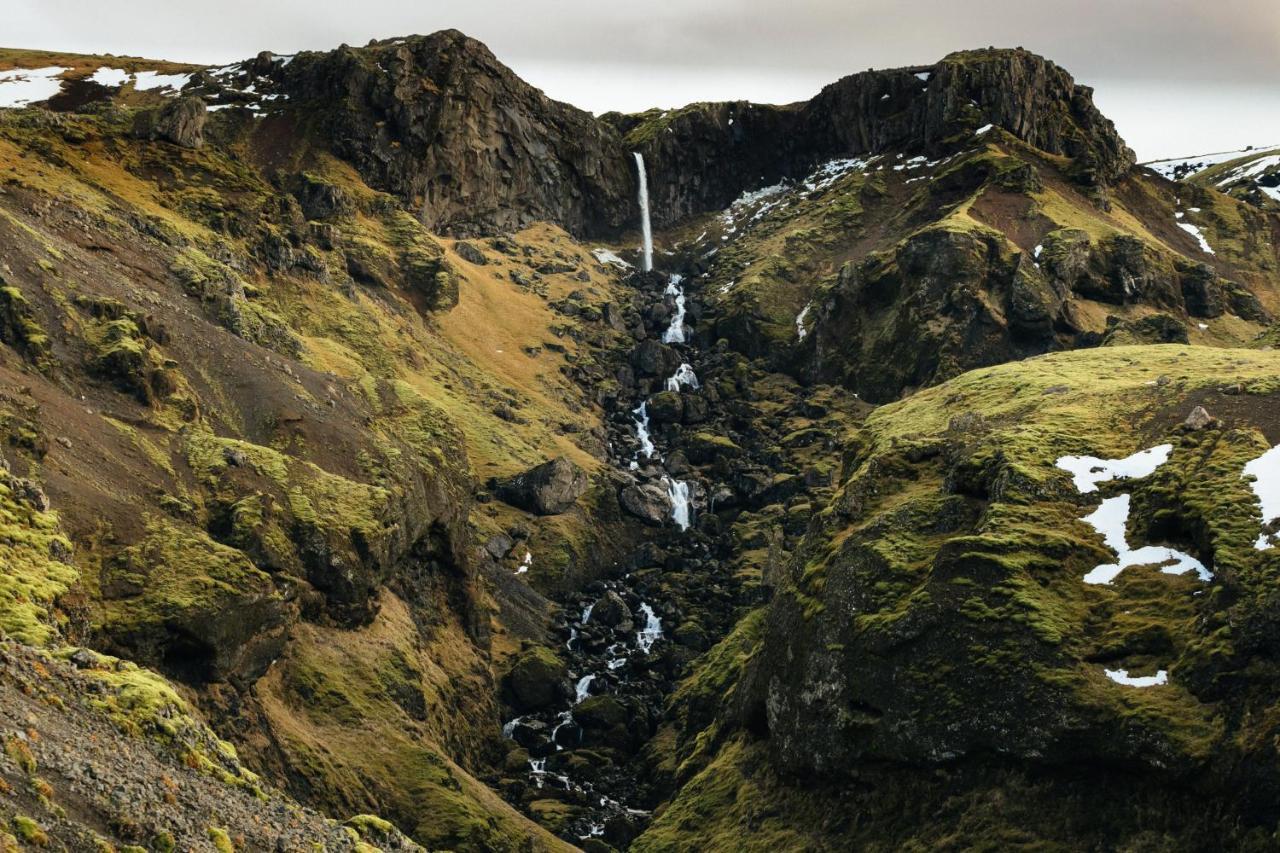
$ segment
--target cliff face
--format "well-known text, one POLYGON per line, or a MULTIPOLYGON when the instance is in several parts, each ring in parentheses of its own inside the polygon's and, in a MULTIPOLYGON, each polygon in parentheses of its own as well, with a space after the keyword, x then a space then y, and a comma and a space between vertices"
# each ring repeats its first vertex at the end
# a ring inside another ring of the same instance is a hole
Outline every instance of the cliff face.
POLYGON ((633 219, 635 176, 619 149, 616 137, 587 113, 547 98, 499 62, 484 45, 456 31, 444 31, 428 36, 386 41, 363 48, 301 54, 288 63, 273 65, 269 75, 318 132, 374 186, 401 197, 434 230, 462 235, 518 229, 534 221, 553 221, 576 233, 616 230, 633 219))
POLYGON ((938 156, 951 153, 984 126, 992 125, 1047 153, 1069 157, 1072 179, 1094 191, 1115 182, 1134 164, 1134 155, 1092 101, 1092 89, 1075 83, 1068 73, 1043 57, 1018 49, 954 53, 933 66, 867 71, 831 83, 809 102, 782 107, 746 103, 699 104, 673 111, 652 111, 636 116, 604 115, 623 136, 624 147, 642 152, 647 162, 654 223, 667 226, 695 214, 724 208, 743 192, 787 179, 798 180, 819 164, 833 159, 902 151, 938 156))
POLYGON ((833 83, 808 102, 783 107, 742 102, 698 104, 676 110, 596 117, 546 96, 517 77, 478 42, 454 30, 321 53, 302 53, 285 61, 268 55, 198 79, 215 98, 239 98, 249 91, 265 92, 313 145, 326 147, 352 164, 369 184, 398 196, 433 230, 465 236, 513 230, 535 221, 552 221, 578 235, 613 236, 639 222, 632 151, 643 153, 648 167, 653 225, 663 227, 704 212, 723 209, 745 191, 782 180, 801 178, 819 162, 892 150, 941 154, 984 125, 993 125, 1046 152, 1070 158, 1073 179, 1095 190, 1116 181, 1133 163, 1133 155, 1093 104, 1090 91, 1053 63, 1021 49, 954 53, 933 66, 862 72, 833 83))

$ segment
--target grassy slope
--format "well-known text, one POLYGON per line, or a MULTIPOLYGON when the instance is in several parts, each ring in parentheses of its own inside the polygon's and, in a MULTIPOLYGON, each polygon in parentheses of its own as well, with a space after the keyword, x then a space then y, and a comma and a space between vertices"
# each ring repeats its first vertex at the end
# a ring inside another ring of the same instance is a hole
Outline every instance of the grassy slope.
MULTIPOLYGON (((128 141, 110 119, 71 118, 57 133, 10 113, 0 128, 0 170, 7 182, 0 218, 7 243, 5 278, 26 304, 33 335, 52 340, 39 372, 40 340, 2 349, 0 413, 23 474, 42 481, 65 520, 95 631, 116 637, 227 605, 241 595, 275 595, 259 587, 266 578, 241 551, 212 541, 206 527, 217 507, 232 499, 258 545, 253 557, 287 573, 300 573, 287 532, 292 519, 306 517, 342 540, 358 519, 396 511, 413 470, 448 472, 450 478, 510 474, 559 451, 592 468, 592 456, 555 426, 599 417, 559 368, 588 358, 573 339, 578 322, 554 313, 547 304, 577 289, 602 302, 614 284, 592 264, 588 283, 550 275, 528 291, 499 276, 557 252, 586 256, 562 234, 545 227, 515 237, 534 257, 514 260, 489 252, 502 266, 471 266, 446 249, 437 250, 454 267, 462 304, 437 322, 418 311, 395 266, 406 225, 331 161, 313 164, 350 190, 364 210, 338 227, 389 262, 387 286, 344 289, 304 274, 268 275, 257 262, 234 272, 213 258, 256 253, 248 234, 225 234, 222 222, 261 215, 276 192, 256 171, 248 148, 189 151, 128 141), (116 357, 106 326, 77 303, 122 306, 134 320, 123 336, 144 371, 167 370, 177 389, 147 404, 117 389, 119 374, 93 374, 94 358, 116 357), (174 277, 197 290, 223 277, 243 280, 245 297, 232 302, 247 330, 273 350, 220 328, 222 302, 203 306, 175 285, 174 277), (153 579, 143 597, 100 603, 103 572, 137 549, 153 579), (222 457, 233 450, 248 456, 252 482, 245 484, 222 457), (143 315, 170 330, 162 344, 136 329, 143 315), (496 414, 497 402, 507 403, 521 418, 516 424, 496 414), (165 238, 158 242, 135 229, 140 221, 165 238), (94 237, 83 237, 74 217, 86 217, 94 237), (173 561, 155 558, 157 548, 180 551, 173 561), (331 419, 323 414, 326 397, 339 401, 331 419), (306 415, 291 428, 292 408, 306 415)), ((488 847, 487 834, 559 844, 485 791, 447 757, 445 731, 454 733, 457 755, 474 757, 487 732, 486 691, 447 685, 455 675, 487 680, 487 662, 455 624, 420 636, 399 632, 431 707, 444 713, 411 749, 428 764, 408 768, 371 762, 368 740, 323 749, 330 778, 312 780, 319 789, 363 770, 397 805, 397 816, 423 837, 488 847), (433 823, 433 809, 446 801, 457 811, 433 823)), ((50 602, 76 581, 76 570, 43 557, 57 533, 54 515, 11 504, 7 493, 3 522, 18 529, 6 542, 40 556, 12 555, 24 570, 7 591, 6 631, 32 641, 56 641, 50 602)), ((288 660, 314 658, 330 647, 377 650, 336 629, 298 632, 288 660)), ((300 753, 334 722, 278 701, 278 723, 296 735, 300 753)), ((378 703, 366 733, 400 731, 404 711, 378 703)), ((315 668, 339 693, 350 687, 345 669, 315 668)), ((508 522, 496 511, 476 516, 479 536, 508 522)), ((561 536, 582 535, 586 516, 563 519, 561 536)), ((409 233, 413 245, 430 252, 430 235, 409 233)), ((377 671, 377 657, 345 665, 377 671)))
MULTIPOLYGON (((784 593, 804 605, 817 637, 833 637, 823 620, 849 621, 826 591, 857 550, 878 553, 887 570, 866 580, 849 636, 873 637, 909 620, 923 602, 947 598, 947 587, 973 590, 960 632, 976 642, 970 654, 946 663, 916 657, 895 676, 900 683, 927 682, 930 712, 945 718, 951 694, 958 698, 989 666, 1011 678, 1026 657, 1025 636, 1036 637, 1035 674, 1018 690, 1049 690, 1064 709, 1077 705, 1106 720, 1104 731, 1127 731, 1126 739, 1156 745, 1171 766, 1200 766, 1273 735, 1265 662, 1247 657, 1252 639, 1228 627, 1267 609, 1277 556, 1251 549, 1259 527, 1257 509, 1240 469, 1280 438, 1276 409, 1280 357, 1273 352, 1161 345, 1077 351, 974 371, 874 412, 852 444, 854 465, 836 497, 823 509, 794 565, 795 586, 784 593), (1071 452, 1116 458, 1169 439, 1176 445, 1170 461, 1156 477, 1103 488, 1134 492, 1133 542, 1150 523, 1178 531, 1219 576, 1202 599, 1196 581, 1130 568, 1111 588, 1081 584, 1083 573, 1105 558, 1091 529, 1076 520, 1089 512, 1097 497, 1078 497, 1053 460, 1071 452), (936 533, 941 505, 953 493, 943 477, 1002 482, 1000 498, 992 494, 977 528, 969 533, 936 533), (1148 692, 1118 687, 1102 676, 1103 665, 1140 672, 1168 666, 1174 684, 1148 692), (1180 435, 1175 426, 1199 402, 1224 419, 1220 429, 1180 435), (963 542, 974 577, 935 575, 938 555, 963 542), (1254 667, 1258 679, 1250 689, 1225 692, 1212 684, 1254 667), (1259 716, 1239 719, 1239 709, 1253 707, 1259 716), (928 448, 941 449, 949 471, 928 448), (934 674, 959 667, 941 682, 934 674)), ((1035 782, 1008 776, 938 775, 934 781, 912 783, 867 763, 864 788, 778 777, 766 757, 770 747, 734 725, 743 662, 761 654, 760 616, 752 616, 710 653, 674 697, 668 726, 684 787, 639 841, 637 850, 676 850, 696 841, 703 849, 841 848, 853 841, 864 849, 1039 843, 1133 840, 1135 814, 1121 810, 1108 821, 1078 820, 1066 802, 1037 814, 1037 797, 1054 798, 1052 777, 1035 782), (713 694, 720 711, 711 717, 694 713, 713 694), (999 804, 1014 789, 1029 808, 999 804)), ((1153 841, 1178 821, 1149 822, 1153 841)), ((1132 794, 1148 803, 1163 793, 1132 794)), ((983 716, 969 697, 969 715, 983 716)))
MULTIPOLYGON (((1280 309, 1280 290, 1275 284, 1280 262, 1270 229, 1249 206, 1216 192, 1183 199, 1185 222, 1198 224, 1217 254, 1205 255, 1191 235, 1176 227, 1176 191, 1167 182, 1137 172, 1112 194, 1110 210, 1102 210, 1060 174, 1066 162, 1024 146, 995 130, 986 144, 933 165, 914 165, 887 155, 811 194, 786 193, 765 200, 774 205, 752 222, 759 205, 743 208, 729 230, 716 216, 690 223, 670 235, 670 239, 687 243, 706 232, 693 251, 716 249, 705 291, 722 321, 747 323, 777 352, 798 346, 795 319, 805 305, 819 299, 833 287, 841 266, 883 252, 889 257, 909 236, 931 229, 973 231, 996 238, 1006 256, 1029 255, 1051 232, 1066 228, 1081 229, 1094 245, 1118 235, 1138 237, 1165 266, 1182 257, 1209 264, 1221 275, 1249 287, 1269 311, 1280 309), (1040 185, 1030 189, 1017 186, 1025 163, 1036 169, 1040 185), (955 176, 977 172, 982 161, 993 177, 974 186, 955 176), (959 194, 938 189, 943 183, 966 188, 959 194)), ((1236 346, 1254 339, 1261 327, 1229 315, 1209 322, 1204 330, 1190 323, 1189 333, 1194 343, 1236 346)), ((1104 304, 1078 295, 1073 301, 1076 312, 1093 331, 1104 332, 1107 314, 1134 320, 1151 312, 1148 306, 1104 304)))

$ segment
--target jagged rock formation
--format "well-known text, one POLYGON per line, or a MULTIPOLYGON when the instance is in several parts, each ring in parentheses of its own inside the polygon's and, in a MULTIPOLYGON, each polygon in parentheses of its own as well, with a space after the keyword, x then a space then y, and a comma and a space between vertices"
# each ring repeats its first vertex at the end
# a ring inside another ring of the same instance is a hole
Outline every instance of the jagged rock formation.
POLYGON ((547 98, 500 63, 482 43, 450 29, 425 37, 390 40, 363 48, 301 54, 287 65, 273 64, 268 73, 311 128, 363 174, 371 185, 398 195, 433 230, 462 235, 514 230, 537 221, 551 221, 577 233, 613 233, 632 221, 634 179, 617 147, 617 140, 588 113, 547 98))

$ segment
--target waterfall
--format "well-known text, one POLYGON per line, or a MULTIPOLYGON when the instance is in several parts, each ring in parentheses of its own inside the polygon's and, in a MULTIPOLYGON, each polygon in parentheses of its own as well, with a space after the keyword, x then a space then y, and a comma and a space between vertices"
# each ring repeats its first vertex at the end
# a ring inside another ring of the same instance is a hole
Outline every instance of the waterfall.
POLYGON ((650 422, 647 412, 647 401, 643 403, 632 412, 635 417, 635 425, 637 438, 640 444, 640 450, 629 466, 634 470, 639 467, 639 458, 642 454, 646 460, 655 456, 656 450, 649 431, 650 422))
POLYGON ((666 380, 666 390, 671 391, 680 391, 684 385, 696 390, 700 387, 696 374, 691 365, 687 362, 683 362, 673 375, 666 380))
POLYGON ((576 684, 576 693, 575 704, 580 703, 589 696, 589 689, 596 676, 593 674, 588 674, 580 679, 576 684))
POLYGON ((652 270, 652 237, 649 206, 649 199, 646 170, 643 155, 638 152, 633 152, 638 172, 638 196, 641 213, 641 221, 643 245, 642 269, 647 272, 652 270))
POLYGON ((664 292, 674 297, 676 311, 672 318, 668 329, 663 333, 663 343, 685 343, 684 324, 686 311, 685 302, 685 297, 682 286, 683 277, 674 273, 670 275, 668 284, 664 292))
POLYGON ((641 603, 640 608, 645 617, 645 625, 637 634, 637 646, 645 654, 649 653, 656 640, 662 637, 661 621, 652 608, 648 603, 641 603))
POLYGON ((690 525, 690 492, 688 483, 683 481, 667 479, 668 495, 672 502, 672 518, 676 525, 683 531, 687 530, 690 525))

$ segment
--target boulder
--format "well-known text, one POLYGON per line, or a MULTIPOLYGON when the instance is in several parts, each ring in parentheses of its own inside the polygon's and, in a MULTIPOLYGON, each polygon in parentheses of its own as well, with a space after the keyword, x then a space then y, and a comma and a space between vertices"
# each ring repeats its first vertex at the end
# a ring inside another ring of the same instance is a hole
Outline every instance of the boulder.
POLYGON ((590 622, 602 624, 625 632, 631 630, 634 624, 631 615, 630 609, 622 598, 615 592, 611 590, 606 593, 591 606, 590 622))
POLYGON ((203 129, 207 119, 207 111, 205 103, 201 98, 193 96, 182 96, 160 108, 141 111, 135 117, 133 132, 139 138, 150 140, 163 140, 185 148, 200 148, 203 144, 203 129))
POLYGON ((1201 406, 1196 406, 1184 421, 1183 426, 1192 431, 1197 431, 1205 429, 1218 424, 1218 419, 1209 414, 1205 408, 1201 406))
POLYGON ((504 695, 509 704, 520 714, 541 710, 552 705, 564 695, 567 672, 565 665, 550 649, 540 646, 534 646, 521 653, 503 680, 504 695))
POLYGON ((632 484, 623 488, 619 496, 620 503, 627 512, 649 524, 657 526, 665 523, 672 513, 672 503, 665 490, 653 483, 632 484))
POLYGON ((649 416, 654 423, 680 423, 683 418, 684 406, 681 393, 674 391, 663 391, 649 398, 647 409, 649 416))
POLYGON ((454 245, 454 250, 459 257, 468 262, 477 265, 484 265, 488 264, 488 259, 477 247, 470 243, 463 241, 459 241, 454 245))
POLYGON ((557 457, 497 485, 497 495, 507 503, 538 515, 555 515, 567 511, 587 489, 587 477, 583 469, 564 457, 557 457))
POLYGON ((681 357, 672 347, 650 339, 641 342, 634 347, 631 354, 631 362, 638 375, 650 377, 666 377, 671 375, 678 367, 681 362, 681 357))

